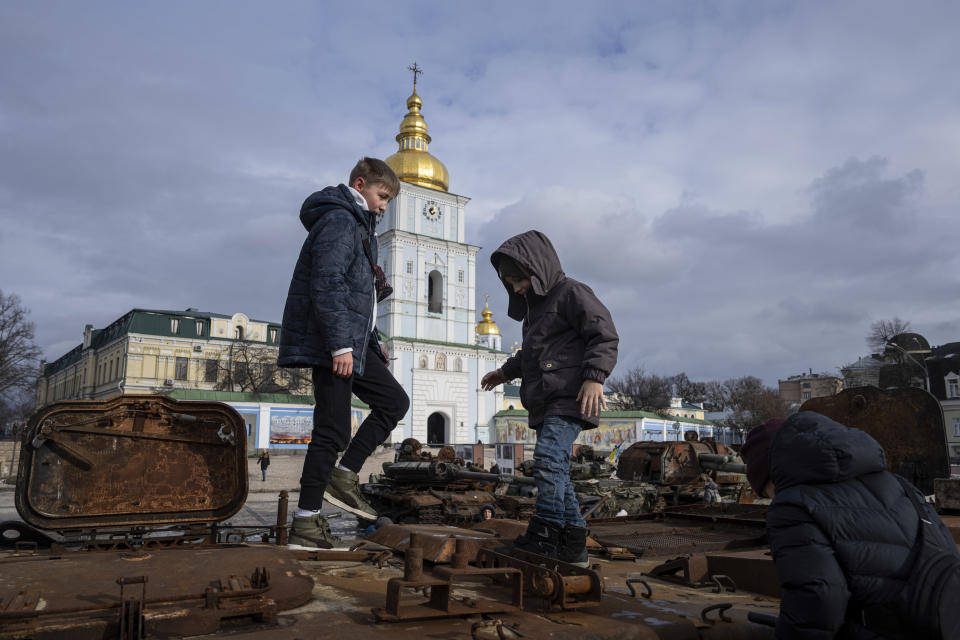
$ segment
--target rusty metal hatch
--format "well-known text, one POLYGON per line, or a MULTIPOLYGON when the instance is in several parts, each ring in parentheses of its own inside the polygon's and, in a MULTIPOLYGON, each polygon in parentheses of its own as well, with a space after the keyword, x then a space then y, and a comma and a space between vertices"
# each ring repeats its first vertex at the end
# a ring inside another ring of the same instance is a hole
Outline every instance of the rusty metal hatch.
MULTIPOLYGON (((223 543, 218 523, 238 513, 247 498, 246 432, 239 414, 227 405, 214 402, 179 402, 163 396, 124 396, 105 402, 80 401, 56 404, 34 415, 26 432, 18 475, 16 508, 26 523, 3 523, 0 532, 14 535, 13 553, 5 540, 0 547, 0 638, 49 637, 134 639, 212 633, 225 626, 276 624, 278 611, 302 605, 311 599, 313 580, 300 569, 294 554, 276 547, 223 543), (61 533, 60 541, 36 529, 52 529, 61 533)), ((246 531, 230 534, 226 536, 246 540, 246 531)))
POLYGON ((77 401, 55 404, 34 415, 25 434, 17 482, 16 507, 23 520, 37 528, 59 530, 71 529, 216 522, 230 517, 241 509, 247 497, 246 435, 244 422, 234 409, 219 402, 181 402, 162 396, 123 396, 106 402, 77 401))
POLYGON ((936 398, 924 390, 911 388, 900 388, 881 390, 875 387, 859 387, 845 390, 833 396, 810 399, 803 403, 799 410, 818 412, 843 425, 860 429, 868 433, 880 443, 886 453, 888 470, 902 475, 927 495, 934 493, 934 478, 950 478, 950 468, 942 408, 936 398))

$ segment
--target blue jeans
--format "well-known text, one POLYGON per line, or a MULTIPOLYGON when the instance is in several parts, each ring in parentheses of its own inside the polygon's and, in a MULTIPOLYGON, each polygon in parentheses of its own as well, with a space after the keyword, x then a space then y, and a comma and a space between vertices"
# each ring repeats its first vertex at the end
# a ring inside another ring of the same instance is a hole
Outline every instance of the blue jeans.
POLYGON ((579 506, 570 477, 570 459, 573 442, 580 433, 582 428, 579 422, 573 419, 561 416, 547 416, 539 431, 534 453, 534 479, 538 490, 535 508, 535 516, 561 526, 585 527, 586 523, 580 514, 579 506))

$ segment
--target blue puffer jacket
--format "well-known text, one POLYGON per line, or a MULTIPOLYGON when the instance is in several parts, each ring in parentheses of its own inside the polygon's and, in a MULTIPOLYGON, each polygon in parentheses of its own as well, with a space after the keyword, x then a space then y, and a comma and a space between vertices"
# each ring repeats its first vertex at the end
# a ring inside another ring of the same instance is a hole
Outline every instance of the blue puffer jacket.
MULTIPOLYGON (((776 492, 767 514, 767 531, 776 567, 783 590, 776 639, 900 638, 896 633, 878 633, 860 625, 861 617, 852 613, 866 607, 883 607, 893 602, 904 589, 919 528, 919 517, 903 487, 886 468, 886 456, 880 444, 864 431, 846 427, 818 413, 803 411, 789 417, 776 433, 770 448, 770 469, 776 492)), ((936 523, 945 540, 952 538, 938 517, 936 523)))
POLYGON ((332 350, 348 347, 353 348, 354 370, 362 375, 365 366, 368 344, 373 340, 378 356, 380 350, 376 335, 371 329, 374 300, 374 275, 362 242, 365 237, 369 240, 372 257, 376 262, 378 248, 374 233, 376 216, 357 205, 347 186, 342 184, 336 187, 328 187, 309 196, 301 207, 300 220, 308 232, 300 253, 289 288, 283 316, 278 365, 282 367, 332 366, 332 350))

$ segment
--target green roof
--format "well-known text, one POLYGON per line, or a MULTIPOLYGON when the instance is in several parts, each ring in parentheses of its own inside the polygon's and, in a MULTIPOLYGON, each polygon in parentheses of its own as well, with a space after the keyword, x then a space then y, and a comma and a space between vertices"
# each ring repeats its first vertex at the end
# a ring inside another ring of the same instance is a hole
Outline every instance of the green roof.
MULTIPOLYGON (((135 333, 165 336, 173 336, 189 339, 221 340, 232 341, 236 339, 211 336, 211 318, 229 319, 233 316, 189 309, 181 311, 171 310, 156 310, 135 308, 129 311, 103 329, 92 329, 90 348, 98 349, 129 333, 135 333), (180 325, 178 333, 172 335, 170 320, 174 319, 202 321, 202 334, 198 334, 196 323, 184 322, 180 325)), ((66 354, 44 367, 44 376, 49 376, 80 360, 83 352, 82 343, 66 354)), ((251 322, 266 323, 269 328, 280 330, 280 324, 266 321, 251 319, 251 322)), ((276 342, 263 344, 279 344, 279 333, 276 342)))
MULTIPOLYGON (((682 424, 698 424, 710 426, 714 426, 714 422, 690 418, 677 418, 672 416, 666 417, 650 412, 642 411, 601 411, 600 418, 617 419, 645 419, 661 420, 669 422, 679 422, 682 424)), ((493 415, 494 418, 501 417, 527 417, 528 413, 526 410, 515 410, 502 410, 493 415)))
MULTIPOLYGON (((314 396, 271 393, 234 392, 192 389, 175 389, 166 394, 170 397, 179 400, 211 401, 224 402, 261 402, 283 404, 292 404, 315 405, 314 396)), ((365 409, 370 407, 354 396, 351 400, 351 407, 365 409)))

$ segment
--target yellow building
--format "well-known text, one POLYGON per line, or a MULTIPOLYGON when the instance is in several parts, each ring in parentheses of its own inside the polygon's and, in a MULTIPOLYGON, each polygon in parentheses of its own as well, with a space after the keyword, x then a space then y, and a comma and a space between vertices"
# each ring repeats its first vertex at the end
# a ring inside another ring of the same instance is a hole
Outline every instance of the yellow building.
POLYGON ((133 309, 102 330, 86 325, 82 343, 53 363, 45 363, 37 391, 37 407, 58 401, 76 399, 104 400, 124 394, 146 394, 167 393, 176 389, 214 390, 238 392, 311 392, 302 378, 275 369, 280 329, 278 324, 250 319, 243 312, 230 316, 188 309, 184 311, 133 309))
POLYGON ((680 397, 671 397, 670 407, 666 408, 665 412, 672 416, 679 418, 690 418, 701 421, 705 421, 705 411, 702 404, 693 404, 688 402, 684 402, 680 397))
MULTIPOLYGON (((102 330, 86 325, 82 343, 52 363, 45 363, 37 390, 37 407, 57 402, 75 400, 105 400, 124 394, 161 394, 182 400, 221 401, 235 408, 247 424, 249 449, 266 448, 306 448, 312 428, 313 401, 310 370, 276 369, 280 330, 279 324, 251 319, 243 313, 225 315, 189 309, 182 311, 133 309, 102 330)), ((354 431, 370 410, 354 397, 352 419, 354 431)))

